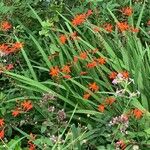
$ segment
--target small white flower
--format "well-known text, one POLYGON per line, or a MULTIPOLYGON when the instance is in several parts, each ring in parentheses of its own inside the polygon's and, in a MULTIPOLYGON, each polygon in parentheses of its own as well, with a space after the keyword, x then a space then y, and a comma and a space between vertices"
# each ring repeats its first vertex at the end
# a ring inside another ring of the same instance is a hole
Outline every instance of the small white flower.
POLYGON ((137 96, 137 93, 133 92, 132 94, 131 92, 129 97, 131 98, 137 96))
POLYGON ((118 90, 117 88, 115 95, 118 96, 122 96, 125 92, 125 90, 124 89, 118 90))
POLYGON ((136 90, 137 92, 138 97, 140 95, 140 91, 136 90))
POLYGON ((6 55, 4 52, 0 51, 0 57, 2 57, 6 55))
POLYGON ((117 84, 118 82, 117 78, 116 80, 115 78, 112 82, 113 84, 117 84))
POLYGON ((123 78, 123 75, 120 73, 118 73, 117 76, 119 78, 123 78))
POLYGON ((139 150, 139 146, 138 145, 134 145, 133 148, 133 150, 139 150))
POLYGON ((90 117, 90 114, 87 114, 87 117, 90 117))
POLYGON ((83 140, 83 143, 86 143, 87 141, 88 140, 83 140))
POLYGON ((3 61, 4 63, 8 61, 6 60, 5 58, 3 61))
POLYGON ((130 82, 134 84, 135 84, 134 79, 130 78, 129 77, 130 82))

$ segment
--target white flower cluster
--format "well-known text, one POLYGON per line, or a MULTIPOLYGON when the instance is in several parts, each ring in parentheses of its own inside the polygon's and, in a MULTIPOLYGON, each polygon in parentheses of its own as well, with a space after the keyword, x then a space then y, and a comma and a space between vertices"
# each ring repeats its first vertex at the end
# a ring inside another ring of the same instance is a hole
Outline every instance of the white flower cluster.
POLYGON ((135 84, 134 79, 130 78, 126 78, 120 73, 118 73, 116 77, 112 82, 114 85, 119 85, 117 84, 123 83, 123 84, 125 88, 121 89, 119 89, 117 88, 115 95, 118 96, 123 96, 128 95, 128 98, 136 97, 140 95, 140 93, 137 89, 135 92, 131 92, 131 91, 127 89, 127 86, 131 84, 131 83, 135 84))
POLYGON ((134 83, 134 80, 130 78, 129 79, 124 77, 123 74, 119 73, 118 73, 116 77, 112 82, 112 83, 116 85, 116 84, 121 83, 125 81, 128 81, 128 79, 130 83, 129 84, 132 82, 134 83))
POLYGON ((129 123, 128 117, 126 115, 122 114, 121 116, 116 117, 112 118, 112 119, 109 123, 108 125, 110 126, 119 125, 119 129, 121 133, 123 133, 127 134, 126 128, 127 130, 129 123))

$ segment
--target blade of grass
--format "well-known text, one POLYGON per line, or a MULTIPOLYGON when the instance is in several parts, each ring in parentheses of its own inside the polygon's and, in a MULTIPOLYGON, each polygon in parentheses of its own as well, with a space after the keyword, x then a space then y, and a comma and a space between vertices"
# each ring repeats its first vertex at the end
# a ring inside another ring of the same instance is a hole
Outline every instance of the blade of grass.
MULTIPOLYGON (((30 71, 32 76, 34 80, 38 81, 36 74, 34 71, 34 70, 27 55, 24 49, 22 48, 21 47, 21 51, 24 58, 30 71)), ((20 42, 18 38, 17 39, 16 35, 14 35, 16 40, 18 41, 16 42, 20 42)))

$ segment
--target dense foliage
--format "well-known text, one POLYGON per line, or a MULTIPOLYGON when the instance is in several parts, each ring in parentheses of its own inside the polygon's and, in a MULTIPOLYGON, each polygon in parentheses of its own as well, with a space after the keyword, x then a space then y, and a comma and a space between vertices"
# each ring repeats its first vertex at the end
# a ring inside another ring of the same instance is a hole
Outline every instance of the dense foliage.
POLYGON ((0 149, 17 150, 34 150, 38 149, 47 150, 120 150, 146 150, 150 149, 150 103, 149 99, 150 95, 150 30, 150 1, 142 0, 73 0, 2 0, 0 3, 0 100, 0 149))

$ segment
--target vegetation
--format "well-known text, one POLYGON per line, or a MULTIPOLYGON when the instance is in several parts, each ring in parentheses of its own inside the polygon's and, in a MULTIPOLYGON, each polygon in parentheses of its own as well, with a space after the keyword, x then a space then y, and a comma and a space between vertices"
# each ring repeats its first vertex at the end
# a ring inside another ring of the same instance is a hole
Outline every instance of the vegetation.
POLYGON ((0 149, 5 150, 73 150, 146 150, 150 149, 150 103, 149 99, 150 95, 150 39, 150 2, 145 0, 76 0, 72 2, 69 0, 2 0, 0 3, 0 65, 0 149))

